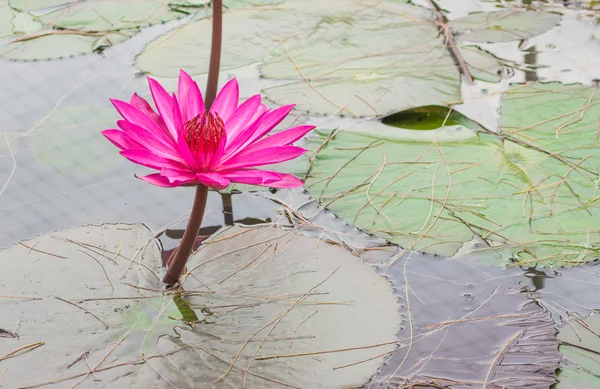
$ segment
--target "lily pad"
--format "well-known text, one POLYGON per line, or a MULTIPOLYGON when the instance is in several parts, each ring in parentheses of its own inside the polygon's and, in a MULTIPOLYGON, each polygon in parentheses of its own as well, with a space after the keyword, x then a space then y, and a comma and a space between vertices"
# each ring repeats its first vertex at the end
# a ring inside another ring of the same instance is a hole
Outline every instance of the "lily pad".
POLYGON ((564 325, 560 330, 557 336, 561 343, 559 350, 566 360, 566 364, 558 371, 557 376, 559 382, 552 388, 557 389, 591 389, 599 387, 600 383, 600 338, 597 333, 600 331, 600 316, 593 315, 588 317, 570 321, 568 325, 564 325))
POLYGON ((545 12, 513 10, 504 11, 484 12, 473 13, 450 22, 450 27, 455 34, 457 39, 461 41, 484 42, 506 42, 525 39, 542 33, 549 30, 560 23, 561 19, 561 15, 557 13, 545 12))
POLYGON ((492 263, 484 263, 479 256, 447 258, 435 258, 430 255, 411 252, 398 257, 404 250, 398 249, 390 259, 380 264, 380 271, 389 278, 404 308, 402 327, 398 336, 404 340, 382 368, 369 386, 375 389, 403 387, 410 388, 459 388, 472 389, 493 388, 546 389, 555 382, 555 373, 560 361, 554 323, 547 310, 519 292, 523 273, 519 268, 503 269, 492 263))
MULTIPOLYGON (((279 104, 296 103, 299 109, 318 114, 352 116, 381 116, 400 110, 426 105, 442 105, 460 99, 460 75, 443 41, 428 9, 408 4, 392 2, 374 4, 334 1, 332 7, 338 6, 340 12, 335 15, 328 14, 314 31, 283 43, 276 48, 261 67, 261 74, 266 78, 289 81, 284 84, 263 89, 267 97, 279 104)), ((470 49, 465 57, 468 64, 475 69, 474 74, 490 81, 498 81, 498 71, 502 67, 496 59, 484 52, 470 49)))
POLYGON ((193 388, 242 387, 244 380, 248 388, 279 388, 283 386, 321 388, 343 388, 361 386, 380 366, 383 358, 375 356, 396 349, 395 336, 399 319, 397 300, 388 282, 370 267, 341 247, 271 227, 245 228, 233 227, 204 243, 188 264, 189 273, 180 292, 162 293, 160 278, 160 252, 153 233, 142 225, 117 224, 98 227, 83 227, 42 236, 0 252, 0 283, 11 295, 0 295, 0 327, 19 336, 0 340, 0 356, 5 373, 3 383, 9 387, 35 387, 48 381, 61 386, 94 380, 94 386, 110 388, 193 388), (368 361, 348 368, 341 374, 331 368, 372 358, 368 361), (35 368, 35 375, 24 373, 35 368))
MULTIPOLYGON (((223 23, 225 27, 223 31, 223 50, 221 60, 221 70, 229 70, 262 60, 279 42, 308 29, 316 23, 317 19, 288 11, 266 9, 262 10, 233 10, 223 15, 223 23)), ((136 66, 141 71, 155 76, 174 77, 178 75, 180 68, 184 68, 191 75, 203 74, 208 72, 211 39, 212 23, 210 18, 203 18, 178 28, 150 43, 137 58, 136 66)))
POLYGON ((107 47, 128 39, 135 34, 138 30, 124 30, 104 33, 100 32, 93 32, 89 33, 81 32, 74 32, 55 30, 49 30, 44 32, 34 33, 35 37, 20 37, 14 40, 9 44, 0 47, 0 58, 19 60, 31 60, 61 58, 85 54, 107 47))
POLYGON ((101 130, 115 125, 115 111, 109 107, 92 105, 80 105, 78 106, 68 106, 54 112, 27 136, 30 141, 30 146, 37 161, 42 165, 63 171, 73 169, 81 174, 93 174, 111 169, 123 159, 114 152, 114 146, 107 142, 98 141, 101 130))
POLYGON ((594 156, 600 151, 597 135, 597 118, 600 114, 600 96, 595 96, 596 88, 535 84, 527 87, 517 86, 506 94, 501 120, 504 136, 482 131, 478 135, 453 139, 447 136, 432 139, 426 136, 434 131, 452 131, 447 128, 427 131, 413 131, 417 134, 409 140, 388 136, 393 130, 383 130, 383 124, 371 124, 358 134, 353 130, 341 130, 330 140, 328 131, 311 140, 311 150, 318 150, 307 178, 307 189, 325 206, 352 224, 406 247, 448 256, 456 254, 463 244, 477 237, 489 246, 485 251, 497 251, 503 257, 512 256, 522 263, 576 264, 597 258, 600 251, 600 233, 596 227, 600 212, 598 180, 599 162, 594 156))
POLYGON ((16 11, 11 8, 5 3, 0 3, 0 38, 3 38, 25 34, 38 30, 41 26, 41 24, 28 14, 16 11))
POLYGON ((41 28, 42 24, 47 27, 38 31, 34 30, 27 31, 30 35, 16 40, 0 48, 0 57, 23 60, 58 58, 89 53, 101 48, 113 45, 131 37, 143 27, 183 17, 185 13, 179 12, 170 8, 166 1, 158 0, 136 0, 132 1, 106 0, 75 1, 71 3, 63 1, 48 1, 44 0, 37 2, 14 1, 10 4, 16 9, 34 13, 44 9, 51 9, 38 17, 40 23, 37 28, 41 28))

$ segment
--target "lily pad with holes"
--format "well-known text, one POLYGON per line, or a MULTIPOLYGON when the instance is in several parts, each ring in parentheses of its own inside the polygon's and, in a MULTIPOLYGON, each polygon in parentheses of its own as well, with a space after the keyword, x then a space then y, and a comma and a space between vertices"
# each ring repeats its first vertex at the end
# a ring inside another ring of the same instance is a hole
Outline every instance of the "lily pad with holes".
MULTIPOLYGON (((319 150, 308 174, 306 188, 326 207, 349 222, 403 246, 452 257, 465 243, 477 238, 488 245, 484 252, 496 252, 503 258, 510 256, 523 263, 576 264, 597 258, 600 251, 600 233, 597 228, 597 221, 600 216, 599 160, 595 157, 600 151, 597 135, 597 118, 600 114, 600 95, 596 97, 596 88, 551 84, 535 84, 526 87, 517 86, 507 92, 501 114, 502 136, 482 130, 469 136, 450 136, 455 126, 426 131, 411 131, 415 134, 409 138, 403 135, 409 130, 401 130, 394 136, 395 129, 373 124, 360 130, 342 130, 324 144, 330 133, 324 131, 311 140, 310 150, 319 150), (432 137, 435 131, 445 135, 432 137)), ((396 116, 414 117, 417 109, 396 116)))
POLYGON ((600 340, 598 336, 598 331, 600 331, 600 316, 593 315, 588 317, 570 321, 569 325, 564 325, 560 330, 557 336, 561 343, 559 350, 565 358, 565 364, 557 373, 557 377, 559 381, 553 388, 556 389, 590 389, 599 387, 600 383, 600 340))
POLYGON ((10 295, 0 294, 0 327, 19 336, 0 339, 0 360, 5 372, 3 384, 12 387, 38 386, 50 380, 56 385, 69 387, 78 383, 103 388, 209 388, 242 387, 244 380, 248 389, 291 387, 322 388, 360 387, 384 362, 380 355, 396 349, 395 336, 400 319, 397 300, 388 281, 343 247, 268 226, 252 228, 233 227, 206 241, 188 263, 189 272, 179 293, 161 291, 161 256, 154 234, 142 225, 118 224, 82 227, 41 236, 0 252, 0 284, 10 295), (88 376, 89 366, 96 369, 92 376, 88 376), (345 367, 341 375, 334 367, 345 367), (250 365, 247 377, 243 372, 250 365), (36 374, 26 374, 34 368, 36 374))
POLYGON ((537 35, 549 30, 559 24, 561 20, 561 15, 557 13, 532 11, 532 10, 523 11, 517 10, 486 12, 473 13, 450 22, 450 26, 459 41, 486 42, 506 42, 520 40, 537 35))
POLYGON ((67 106, 54 112, 36 128, 32 129, 30 134, 26 134, 31 148, 36 159, 41 165, 60 170, 74 169, 82 174, 95 174, 109 169, 122 161, 120 156, 115 152, 114 147, 109 142, 105 142, 99 135, 101 130, 113 127, 116 119, 114 110, 109 107, 92 105, 67 106))

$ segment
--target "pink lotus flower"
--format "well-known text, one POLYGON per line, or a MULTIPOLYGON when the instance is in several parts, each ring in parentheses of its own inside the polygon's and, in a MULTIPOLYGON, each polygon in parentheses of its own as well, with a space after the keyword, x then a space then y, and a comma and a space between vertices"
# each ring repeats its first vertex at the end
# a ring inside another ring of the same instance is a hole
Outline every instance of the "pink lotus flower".
POLYGON ((160 171, 140 178, 152 184, 164 187, 201 184, 214 189, 223 189, 232 182, 281 188, 300 187, 304 183, 294 175, 265 170, 254 169, 254 167, 272 164, 290 160, 304 154, 307 150, 291 145, 315 127, 308 125, 298 126, 269 136, 265 136, 286 117, 292 109, 293 105, 284 106, 270 111, 262 104, 260 95, 253 96, 238 106, 239 94, 238 84, 235 78, 229 81, 218 94, 209 112, 205 107, 202 95, 195 81, 182 70, 178 81, 178 93, 170 95, 156 80, 148 78, 150 90, 158 112, 154 111, 146 100, 134 94, 129 103, 111 98, 112 103, 123 118, 117 122, 119 129, 107 129, 101 133, 121 150, 120 154, 132 162, 160 171))

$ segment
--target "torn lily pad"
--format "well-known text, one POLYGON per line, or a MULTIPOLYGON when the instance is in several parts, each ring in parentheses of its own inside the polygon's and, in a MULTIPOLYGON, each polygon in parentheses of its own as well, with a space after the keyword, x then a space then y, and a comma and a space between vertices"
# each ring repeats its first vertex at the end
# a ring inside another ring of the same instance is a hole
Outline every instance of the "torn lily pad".
POLYGON ((380 124, 365 127, 358 135, 356 130, 342 130, 328 140, 329 132, 321 132, 319 137, 312 139, 311 150, 318 150, 307 177, 306 188, 326 207, 352 224, 406 247, 447 256, 455 255, 464 244, 477 237, 489 246, 485 251, 497 252, 501 258, 511 257, 521 263, 576 264, 598 258, 600 236, 596 226, 600 211, 598 180, 599 162, 594 157, 600 150, 596 136, 600 97, 595 95, 596 88, 535 84, 528 87, 518 86, 509 91, 504 100, 501 123, 505 136, 482 132, 475 136, 430 138, 433 131, 451 131, 453 127, 427 131, 416 131, 412 138, 393 137, 393 130, 383 131, 380 124))
POLYGON ((0 357, 21 349, 1 362, 7 370, 3 383, 9 387, 37 386, 49 380, 58 385, 93 384, 113 388, 194 388, 242 387, 244 380, 248 389, 287 387, 342 388, 361 386, 380 367, 383 358, 375 356, 394 350, 398 320, 398 303, 388 282, 360 259, 341 247, 271 227, 245 228, 234 227, 206 241, 188 263, 189 273, 180 294, 161 292, 160 251, 152 232, 142 225, 117 224, 73 229, 41 236, 0 252, 0 283, 12 296, 0 295, 0 328, 16 333, 19 338, 0 339, 0 357), (344 368, 344 375, 332 369, 374 357, 369 361, 344 368), (95 370, 91 378, 88 365, 95 370), (36 375, 27 374, 34 367, 36 375), (243 372, 250 365, 247 376, 243 372))
POLYGON ((473 13, 450 22, 450 27, 456 35, 456 39, 460 41, 483 42, 506 42, 520 40, 540 34, 551 29, 560 23, 561 19, 561 15, 557 13, 547 12, 541 12, 529 10, 524 11, 518 10, 502 10, 504 11, 484 12, 473 13))

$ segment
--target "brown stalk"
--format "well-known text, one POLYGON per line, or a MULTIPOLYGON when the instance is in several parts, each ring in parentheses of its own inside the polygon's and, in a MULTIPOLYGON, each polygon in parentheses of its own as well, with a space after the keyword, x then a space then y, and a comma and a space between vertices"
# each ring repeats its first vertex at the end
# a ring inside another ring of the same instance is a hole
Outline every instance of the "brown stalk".
POLYGON ((449 53, 459 70, 465 77, 468 84, 473 84, 474 81, 467 64, 462 55, 455 44, 454 37, 451 31, 446 18, 440 11, 440 10, 433 0, 429 0, 435 17, 435 22, 441 35, 443 35, 447 49, 449 53))
MULTIPOLYGON (((197 185, 196 190, 195 197, 189 221, 180 244, 167 265, 168 267, 163 283, 169 286, 174 285, 180 278, 184 270, 188 259, 191 254, 194 244, 198 235, 204 214, 207 200, 208 188, 203 185, 197 185)), ((205 100, 206 110, 210 108, 216 97, 220 65, 222 34, 222 0, 213 0, 212 4, 213 10, 212 38, 208 78, 206 92, 205 100)))

